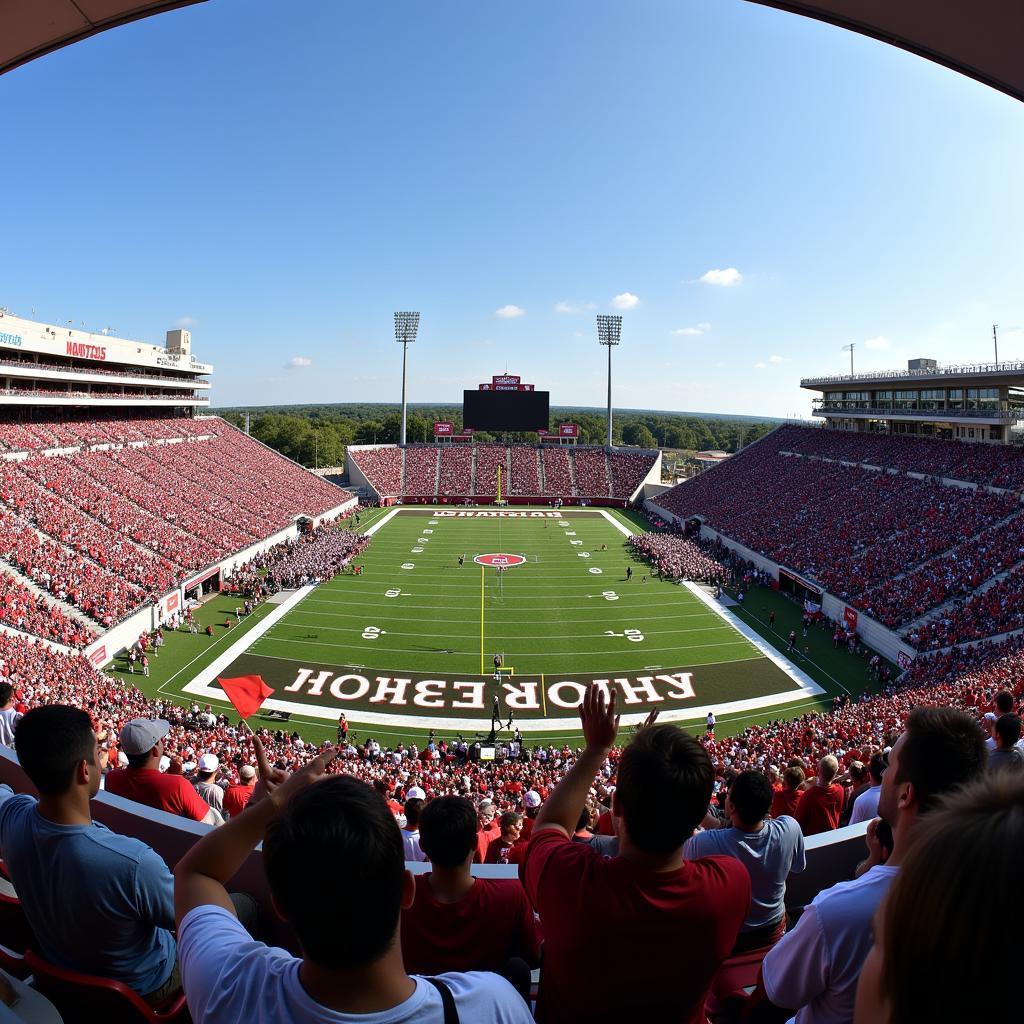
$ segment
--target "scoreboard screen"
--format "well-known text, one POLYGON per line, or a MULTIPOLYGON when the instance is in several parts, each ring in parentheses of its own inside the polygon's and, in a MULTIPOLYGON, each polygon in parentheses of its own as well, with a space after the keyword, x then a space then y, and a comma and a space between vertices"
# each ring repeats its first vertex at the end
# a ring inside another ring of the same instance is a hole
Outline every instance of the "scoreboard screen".
POLYGON ((511 390, 505 391, 483 390, 464 390, 463 417, 464 426, 478 430, 493 432, 513 431, 518 432, 531 432, 549 427, 549 392, 511 390))

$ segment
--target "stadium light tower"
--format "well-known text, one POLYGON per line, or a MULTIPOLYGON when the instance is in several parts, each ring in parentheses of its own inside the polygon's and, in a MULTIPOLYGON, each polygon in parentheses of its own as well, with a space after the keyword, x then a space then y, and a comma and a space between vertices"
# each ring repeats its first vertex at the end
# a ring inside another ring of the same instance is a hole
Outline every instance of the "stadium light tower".
POLYGON ((612 402, 612 347, 620 344, 622 323, 622 317, 617 315, 596 315, 599 344, 608 347, 607 407, 607 447, 611 449, 613 442, 612 402))
POLYGON ((395 340, 403 345, 402 400, 400 443, 403 447, 406 443, 407 413, 407 345, 416 340, 420 316, 419 312, 394 312, 395 330, 395 340))

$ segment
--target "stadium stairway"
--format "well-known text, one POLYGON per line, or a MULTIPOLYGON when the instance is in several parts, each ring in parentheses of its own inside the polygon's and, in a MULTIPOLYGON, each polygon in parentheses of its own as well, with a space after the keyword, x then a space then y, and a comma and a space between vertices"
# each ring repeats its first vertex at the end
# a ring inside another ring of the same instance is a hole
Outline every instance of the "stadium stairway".
POLYGON ((568 460, 569 474, 571 482, 571 493, 574 497, 579 495, 578 487, 575 469, 575 449, 568 460))
POLYGON ((476 495, 479 493, 477 485, 477 448, 476 444, 471 444, 471 451, 470 480, 470 493, 476 495))
POLYGON ((434 479, 434 488, 433 493, 435 497, 440 496, 440 483, 441 461, 441 451, 439 446, 438 452, 436 453, 434 479))
POLYGON ((547 494, 547 488, 544 471, 544 461, 542 457, 542 448, 539 447, 536 452, 537 466, 537 475, 540 487, 540 494, 547 494))
POLYGON ((91 636, 96 637, 100 636, 101 630, 97 623, 78 608, 60 599, 54 594, 41 587, 30 577, 22 573, 19 568, 5 560, 0 559, 0 565, 3 573, 28 589, 37 596, 43 598, 48 604, 57 608, 67 617, 89 632, 91 636))
MULTIPOLYGON (((407 494, 407 472, 406 468, 407 454, 407 449, 403 448, 401 450, 402 465, 400 479, 400 494, 407 494)), ((435 483, 435 494, 436 492, 436 481, 435 483)))
POLYGON ((604 453, 605 467, 605 473, 608 484, 607 497, 614 497, 614 481, 610 459, 610 455, 606 449, 604 453))

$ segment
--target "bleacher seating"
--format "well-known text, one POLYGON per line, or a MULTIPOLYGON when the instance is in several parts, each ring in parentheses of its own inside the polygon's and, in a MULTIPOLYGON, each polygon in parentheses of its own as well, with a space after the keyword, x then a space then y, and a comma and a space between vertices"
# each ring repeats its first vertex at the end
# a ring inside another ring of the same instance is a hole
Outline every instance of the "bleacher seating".
POLYGON ((504 445, 492 444, 479 444, 475 446, 476 458, 476 472, 474 494, 482 496, 493 497, 497 492, 497 473, 499 466, 502 471, 502 483, 503 491, 507 494, 507 471, 508 447, 504 445))
POLYGON ((448 496, 468 496, 472 494, 472 465, 473 453, 470 446, 460 444, 439 447, 440 469, 437 487, 437 494, 448 496))
POLYGON ((437 480, 438 451, 430 447, 413 447, 405 449, 405 494, 424 496, 436 494, 437 480))
POLYGON ((536 446, 521 444, 510 445, 511 483, 508 489, 508 493, 516 495, 540 495, 542 492, 539 475, 539 452, 536 446))
MULTIPOLYGON (((1016 553, 1024 530, 1021 506, 1016 496, 947 485, 901 473, 882 472, 808 457, 826 453, 858 454, 854 441, 833 438, 835 432, 784 426, 721 464, 659 496, 656 504, 685 518, 699 514, 708 525, 748 547, 819 582, 827 590, 851 602, 892 627, 902 624, 964 589, 964 584, 984 572, 1006 567, 1006 556, 996 554, 997 547, 1016 553), (802 457, 785 453, 800 449, 802 457)), ((863 454, 877 460, 879 438, 868 438, 863 454)))
POLYGON ((541 450, 545 483, 546 487, 545 496, 567 498, 574 495, 569 454, 564 447, 546 447, 541 450))
POLYGON ((460 498, 475 496, 486 500, 496 496, 498 466, 503 469, 502 496, 506 497, 546 499, 579 497, 583 498, 629 500, 660 457, 659 451, 605 453, 603 448, 583 446, 541 448, 534 445, 481 443, 474 445, 427 446, 415 445, 405 448, 405 479, 403 487, 401 471, 402 448, 350 449, 347 456, 359 469, 381 497, 460 498), (546 486, 542 486, 539 460, 543 460, 546 486), (438 458, 441 468, 439 481, 435 476, 438 458), (473 457, 476 462, 474 479, 470 469, 473 457), (573 488, 573 468, 578 486, 573 488))
POLYGON ((580 497, 608 497, 610 493, 610 486, 605 451, 601 449, 589 448, 579 448, 574 453, 576 492, 580 497))

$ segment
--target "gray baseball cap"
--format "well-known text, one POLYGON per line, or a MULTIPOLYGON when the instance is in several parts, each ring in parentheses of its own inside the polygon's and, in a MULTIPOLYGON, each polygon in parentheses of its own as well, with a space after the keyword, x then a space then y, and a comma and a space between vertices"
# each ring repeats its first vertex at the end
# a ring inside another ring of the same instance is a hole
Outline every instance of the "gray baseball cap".
POLYGON ((120 748, 129 756, 137 756, 150 752, 168 733, 171 725, 166 720, 137 718, 131 721, 122 728, 120 735, 120 748))

